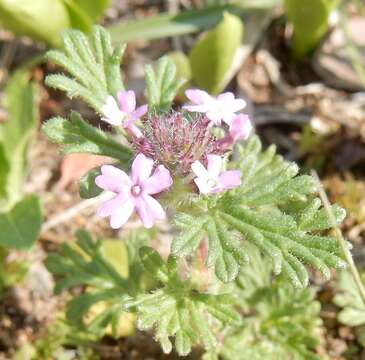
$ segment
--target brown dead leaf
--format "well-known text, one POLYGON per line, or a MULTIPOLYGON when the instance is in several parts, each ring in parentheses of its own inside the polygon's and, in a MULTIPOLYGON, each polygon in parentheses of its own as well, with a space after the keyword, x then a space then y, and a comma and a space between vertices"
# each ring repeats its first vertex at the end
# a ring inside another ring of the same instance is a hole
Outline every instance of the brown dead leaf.
POLYGON ((90 170, 98 166, 100 166, 106 163, 110 163, 111 159, 107 157, 103 156, 88 154, 67 154, 63 159, 60 166, 61 176, 57 184, 57 189, 63 190, 69 185, 74 182, 79 180, 81 176, 90 170))

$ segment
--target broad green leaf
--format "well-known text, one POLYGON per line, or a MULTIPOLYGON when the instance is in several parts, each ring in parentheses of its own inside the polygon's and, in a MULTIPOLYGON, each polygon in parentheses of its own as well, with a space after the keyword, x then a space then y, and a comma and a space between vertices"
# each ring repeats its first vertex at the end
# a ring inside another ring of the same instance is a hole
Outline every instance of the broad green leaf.
POLYGON ((59 46, 61 42, 60 34, 65 30, 71 28, 79 29, 84 32, 89 32, 94 24, 101 16, 109 4, 109 0, 43 0, 0 0, 0 24, 9 29, 18 35, 22 35, 30 37, 38 41, 42 41, 52 46, 59 46))
MULTIPOLYGON (((27 161, 27 148, 31 140, 35 133, 39 120, 38 98, 37 89, 34 84, 29 84, 29 75, 27 71, 22 69, 16 72, 10 80, 5 90, 5 106, 8 112, 8 119, 4 124, 0 124, 0 157, 7 158, 0 166, 1 182, 3 185, 6 181, 6 203, 3 205, 10 207, 21 198, 23 191, 23 184, 26 175, 27 161), (6 161, 8 164, 8 172, 6 169, 6 161)), ((0 183, 0 194, 5 193, 0 183)))
POLYGON ((31 195, 26 197, 19 202, 10 210, 8 212, 0 213, 0 245, 11 248, 20 249, 29 249, 36 241, 41 228, 42 218, 40 203, 38 197, 31 195))
POLYGON ((294 31, 292 42, 292 50, 295 57, 299 59, 309 54, 317 45, 328 29, 328 21, 330 13, 337 4, 338 0, 308 0, 304 1, 298 0, 284 0, 286 12, 289 20, 293 25, 294 31))
POLYGON ((222 22, 213 29, 204 34, 200 40, 195 44, 189 55, 192 73, 192 78, 194 82, 198 87, 203 88, 214 95, 219 92, 226 81, 227 74, 231 68, 235 56, 238 49, 241 44, 243 36, 243 24, 239 18, 227 12, 224 14, 222 22))
POLYGON ((69 17, 70 24, 69 28, 71 28, 78 29, 86 33, 88 33, 89 32, 91 28, 93 23, 92 20, 88 14, 79 6, 75 0, 62 0, 66 9, 67 9, 69 17))
POLYGON ((70 19, 71 27, 79 29, 85 32, 89 32, 92 26, 102 15, 106 9, 110 2, 110 0, 63 0, 64 3, 68 10, 70 19))
POLYGON ((61 31, 70 27, 70 22, 69 15, 62 0, 4 0, 0 0, 0 24, 12 31, 18 35, 23 35, 31 37, 37 40, 43 41, 53 46, 58 46, 61 42, 60 35, 61 31))
POLYGON ((221 22, 224 12, 226 11, 241 17, 245 20, 253 15, 266 13, 273 7, 281 3, 281 0, 262 0, 258 1, 254 0, 244 1, 241 0, 231 4, 207 7, 197 10, 191 10, 182 12, 176 15, 168 13, 162 13, 155 16, 151 16, 136 20, 124 21, 112 25, 108 28, 112 37, 113 43, 117 44, 121 42, 129 42, 140 39, 147 40, 162 38, 169 36, 176 36, 188 34, 209 29, 221 22))
POLYGON ((86 0, 74 0, 81 9, 94 21, 98 20, 110 4, 112 0, 92 0, 94 1, 86 0))
POLYGON ((0 143, 0 208, 6 205, 7 203, 7 182, 10 169, 10 165, 6 154, 4 146, 0 143))
POLYGON ((122 240, 107 239, 102 240, 100 250, 104 257, 118 272, 122 277, 127 278, 128 276, 128 257, 127 250, 125 244, 122 240))

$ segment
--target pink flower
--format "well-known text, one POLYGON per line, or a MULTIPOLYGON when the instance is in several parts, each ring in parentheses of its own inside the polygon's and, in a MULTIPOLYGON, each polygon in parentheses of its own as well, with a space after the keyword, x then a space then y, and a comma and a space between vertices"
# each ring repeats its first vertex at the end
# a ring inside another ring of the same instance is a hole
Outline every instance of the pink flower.
POLYGON ((223 163, 223 159, 217 155, 207 155, 208 165, 206 169, 200 161, 196 161, 191 165, 192 170, 195 174, 197 176, 194 181, 199 189, 200 193, 204 194, 213 193, 219 192, 237 187, 242 183, 240 179, 241 173, 237 170, 231 170, 222 172, 223 163))
POLYGON ((252 129, 252 125, 248 115, 244 114, 239 114, 234 117, 230 126, 228 134, 223 138, 218 141, 219 147, 224 150, 232 146, 236 141, 241 140, 246 140, 249 136, 252 129))
POLYGON ((105 190, 114 193, 115 197, 101 205, 98 211, 98 215, 103 218, 110 216, 110 226, 116 230, 125 224, 135 210, 146 228, 151 228, 154 224, 156 220, 161 220, 165 218, 165 212, 157 200, 150 196, 168 189, 172 184, 172 179, 168 170, 162 165, 158 166, 151 177, 154 161, 142 154, 138 154, 132 165, 131 177, 123 171, 111 165, 104 165, 101 169, 102 174, 95 179, 96 185, 105 190))
POLYGON ((141 132, 134 124, 134 122, 144 115, 146 114, 148 108, 147 105, 143 105, 137 108, 136 107, 136 97, 134 91, 131 90, 127 91, 119 91, 117 95, 118 97, 119 105, 113 96, 108 96, 105 103, 102 108, 103 115, 102 120, 107 122, 112 125, 117 126, 122 125, 124 128, 129 130, 133 134, 138 137, 141 136, 141 132))
POLYGON ((194 104, 184 106, 185 109, 191 112, 196 112, 205 113, 207 117, 211 120, 214 125, 220 125, 222 121, 230 125, 235 114, 237 112, 242 109, 246 106, 246 102, 244 100, 235 98, 233 93, 229 92, 224 93, 220 94, 217 98, 211 96, 206 92, 202 90, 196 89, 190 89, 185 91, 186 97, 194 104))
POLYGON ((229 129, 229 134, 233 142, 235 142, 238 140, 245 140, 249 137, 250 133, 252 130, 252 125, 248 115, 244 114, 238 114, 233 119, 229 129))

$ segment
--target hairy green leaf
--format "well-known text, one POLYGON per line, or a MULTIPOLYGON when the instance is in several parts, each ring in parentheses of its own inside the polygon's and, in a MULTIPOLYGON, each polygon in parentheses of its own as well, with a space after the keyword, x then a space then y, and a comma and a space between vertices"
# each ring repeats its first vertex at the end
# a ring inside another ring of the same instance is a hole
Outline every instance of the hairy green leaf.
POLYGON ((337 289, 338 291, 333 300, 336 305, 341 307, 343 309, 338 313, 338 318, 340 322, 348 326, 361 326, 365 325, 365 306, 362 300, 354 280, 350 272, 346 271, 340 271, 337 282, 337 289))
POLYGON ((110 35, 106 30, 99 26, 94 26, 90 40, 80 31, 74 30, 65 31, 62 36, 63 42, 63 50, 52 50, 47 53, 48 59, 60 66, 70 74, 70 77, 63 74, 52 74, 46 77, 46 85, 66 92, 70 98, 77 97, 82 99, 92 107, 100 114, 102 114, 102 107, 109 95, 116 97, 118 91, 122 91, 124 87, 120 71, 120 64, 125 48, 123 44, 114 49, 111 44, 110 35))
POLYGON ((169 57, 165 56, 158 60, 155 71, 151 65, 147 65, 145 69, 146 82, 148 94, 149 111, 165 111, 169 108, 179 88, 184 84, 185 80, 183 79, 176 79, 176 67, 173 61, 169 57))
POLYGON ((63 145, 62 154, 73 153, 89 153, 97 155, 103 155, 112 157, 119 160, 121 163, 126 164, 132 159, 132 151, 115 140, 108 134, 96 128, 84 121, 80 114, 72 112, 69 120, 59 117, 50 119, 43 125, 42 129, 51 141, 63 145))
MULTIPOLYGON (((217 201, 207 203, 209 213, 199 214, 199 208, 194 210, 193 214, 178 214, 175 222, 181 233, 173 240, 171 250, 173 255, 181 257, 192 254, 206 237, 208 245, 207 266, 213 266, 217 277, 224 282, 229 282, 236 278, 241 267, 247 264, 249 258, 246 247, 248 241, 272 260, 274 274, 284 274, 296 287, 305 287, 308 283, 308 274, 304 265, 309 265, 321 271, 326 280, 330 277, 330 268, 340 268, 346 266, 341 249, 336 238, 319 234, 318 231, 329 229, 331 224, 318 199, 314 198, 316 190, 313 179, 305 175, 298 176, 298 167, 294 164, 284 161, 281 156, 275 154, 274 147, 263 152, 258 137, 252 137, 245 145, 237 148, 239 156, 232 166, 240 168, 242 175, 242 183, 241 187, 217 197, 217 201)), ((344 210, 334 205, 334 216, 339 224, 345 216, 344 210)))
POLYGON ((148 294, 142 294, 130 299, 125 308, 136 308, 137 314, 137 325, 140 330, 155 329, 155 337, 161 345, 165 353, 170 353, 172 349, 171 337, 175 336, 175 348, 180 356, 185 356, 190 352, 193 345, 202 344, 207 350, 214 349, 217 343, 216 336, 208 324, 212 322, 220 325, 238 322, 237 314, 231 305, 233 301, 231 297, 226 295, 199 294, 187 283, 182 281, 177 274, 176 260, 169 258, 165 264, 159 254, 153 249, 145 247, 141 249, 142 261, 148 272, 153 272, 154 276, 163 283, 163 287, 148 294))

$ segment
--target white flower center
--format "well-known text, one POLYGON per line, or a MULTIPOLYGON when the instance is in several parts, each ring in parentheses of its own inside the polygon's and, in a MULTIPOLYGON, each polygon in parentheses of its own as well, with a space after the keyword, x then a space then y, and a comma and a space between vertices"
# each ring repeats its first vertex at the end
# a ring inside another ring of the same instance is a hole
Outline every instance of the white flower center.
POLYGON ((136 197, 140 195, 142 191, 142 190, 141 186, 137 185, 133 185, 135 186, 132 186, 131 190, 131 194, 136 197))
POLYGON ((207 180, 207 185, 209 188, 213 188, 217 186, 218 185, 218 181, 215 179, 211 178, 207 180))

